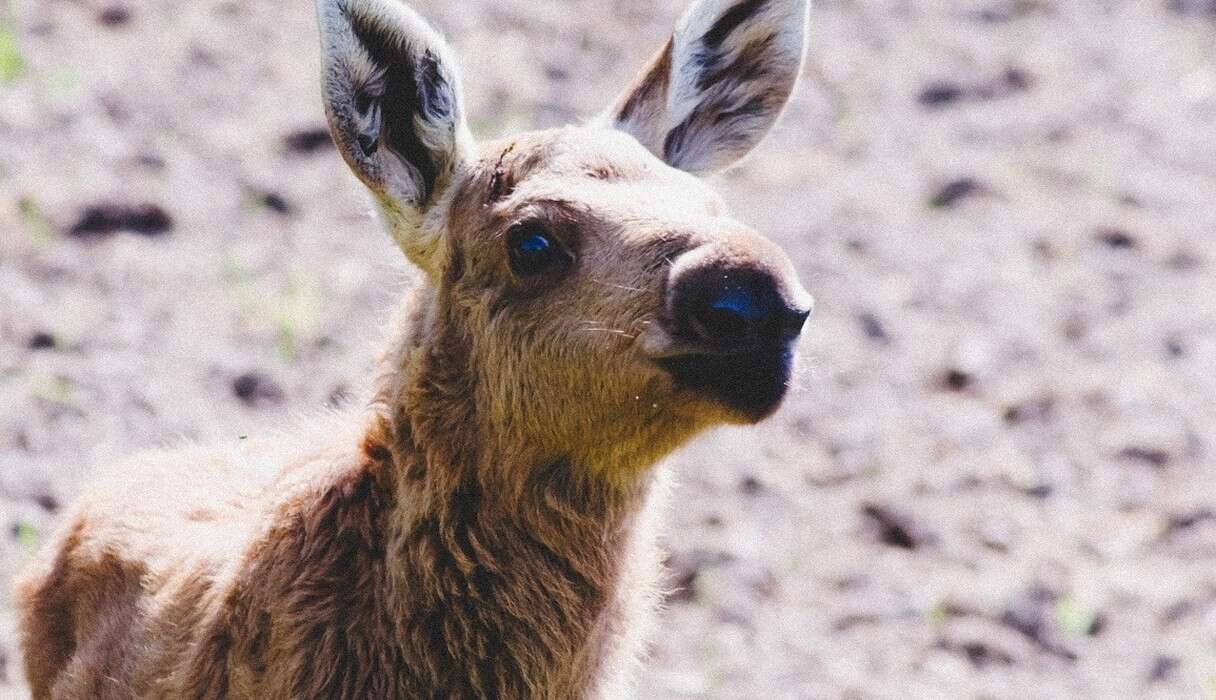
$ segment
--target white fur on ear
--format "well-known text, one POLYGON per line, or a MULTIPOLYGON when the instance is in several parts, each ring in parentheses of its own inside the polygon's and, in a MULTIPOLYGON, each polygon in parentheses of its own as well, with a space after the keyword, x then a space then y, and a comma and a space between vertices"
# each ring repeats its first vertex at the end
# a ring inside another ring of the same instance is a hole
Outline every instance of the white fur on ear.
POLYGON ((627 92, 601 118, 601 122, 630 133, 668 164, 696 174, 723 169, 748 153, 774 125, 793 91, 804 60, 808 0, 699 0, 681 17, 669 42, 627 92))
POLYGON ((415 262, 426 269, 426 259, 434 253, 435 238, 424 231, 424 214, 440 198, 454 172, 472 149, 472 139, 466 124, 457 69, 447 43, 426 21, 398 0, 317 0, 323 63, 323 92, 326 112, 335 142, 349 166, 377 197, 382 212, 395 238, 415 262))

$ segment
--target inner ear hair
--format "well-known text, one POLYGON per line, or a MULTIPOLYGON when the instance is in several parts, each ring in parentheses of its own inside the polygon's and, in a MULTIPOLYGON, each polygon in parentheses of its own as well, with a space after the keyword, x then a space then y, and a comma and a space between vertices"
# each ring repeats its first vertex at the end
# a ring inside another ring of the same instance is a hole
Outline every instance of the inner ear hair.
MULTIPOLYGON (((433 190, 438 169, 435 159, 422 142, 413 126, 415 114, 422 113, 424 89, 418 80, 419 71, 402 37, 358 13, 351 15, 352 32, 377 68, 362 84, 355 87, 355 111, 362 127, 357 136, 357 143, 368 157, 374 155, 382 143, 417 171, 420 189, 419 198, 420 203, 428 200, 433 190)), ((421 59, 433 62, 433 58, 428 51, 421 59)))
POLYGON ((461 158, 468 136, 463 121, 457 75, 444 41, 421 18, 397 0, 318 0, 325 63, 325 97, 331 128, 347 162, 357 174, 374 192, 393 201, 396 208, 422 210, 432 203, 461 158))

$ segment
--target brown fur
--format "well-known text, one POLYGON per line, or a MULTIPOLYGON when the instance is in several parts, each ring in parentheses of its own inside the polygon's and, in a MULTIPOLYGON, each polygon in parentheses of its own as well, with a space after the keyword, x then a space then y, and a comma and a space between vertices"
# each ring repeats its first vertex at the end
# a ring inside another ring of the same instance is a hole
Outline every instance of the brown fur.
MULTIPOLYGON (((788 260, 774 246, 726 215, 722 201, 692 175, 669 168, 624 132, 590 126, 532 133, 463 154, 435 186, 434 204, 394 220, 410 206, 391 191, 417 192, 404 179, 387 185, 377 164, 362 172, 406 253, 422 267, 427 280, 405 304, 368 406, 287 438, 153 453, 120 464, 71 510, 57 539, 21 578, 17 590, 26 672, 35 698, 538 698, 615 697, 628 689, 656 599, 655 511, 661 506, 664 476, 656 461, 709 424, 754 420, 677 383, 653 361, 654 354, 679 350, 664 329, 667 282, 683 256, 765 271, 788 299, 804 298, 788 260), (524 279, 512 274, 504 255, 507 232, 521 222, 537 222, 572 251, 577 262, 563 274, 524 279)), ((356 121, 345 104, 330 105, 336 130, 356 121)), ((378 154, 344 154, 354 168, 378 154)), ((463 149, 462 143, 439 140, 437 148, 463 149)), ((337 139, 347 149, 359 139, 348 134, 337 139)), ((368 16, 396 12, 375 4, 368 16)), ((436 108, 435 120, 457 113, 436 108)), ((335 6, 321 20, 341 16, 335 6)))

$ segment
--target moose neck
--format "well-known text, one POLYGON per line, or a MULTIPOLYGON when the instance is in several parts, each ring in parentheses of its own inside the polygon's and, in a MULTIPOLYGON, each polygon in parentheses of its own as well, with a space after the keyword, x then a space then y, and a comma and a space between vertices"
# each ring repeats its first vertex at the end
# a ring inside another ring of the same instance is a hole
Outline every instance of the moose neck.
POLYGON ((400 340, 387 356, 377 403, 381 408, 363 449, 373 461, 382 465, 377 478, 394 496, 395 512, 386 522, 389 573, 401 605, 403 642, 436 662, 428 666, 436 687, 465 687, 482 696, 510 697, 535 695, 537 682, 566 696, 580 695, 595 676, 604 650, 618 631, 622 564, 633 544, 634 526, 650 492, 651 472, 643 470, 626 484, 609 483, 581 465, 561 457, 538 463, 526 449, 512 449, 490 435, 477 409, 467 343, 437 305, 433 291, 420 290, 400 340))

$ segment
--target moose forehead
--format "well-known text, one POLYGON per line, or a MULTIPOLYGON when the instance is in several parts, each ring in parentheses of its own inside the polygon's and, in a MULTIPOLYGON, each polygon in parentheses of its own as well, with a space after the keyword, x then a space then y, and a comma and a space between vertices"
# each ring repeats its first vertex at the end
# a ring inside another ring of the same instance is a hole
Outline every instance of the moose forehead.
POLYGON ((698 177, 668 166, 629 135, 612 129, 591 127, 570 127, 522 134, 516 137, 483 145, 476 160, 466 172, 451 204, 467 213, 484 218, 487 210, 512 219, 537 204, 561 204, 567 213, 582 211, 605 222, 663 224, 668 227, 688 228, 703 225, 725 214, 726 208, 721 198, 698 177))

